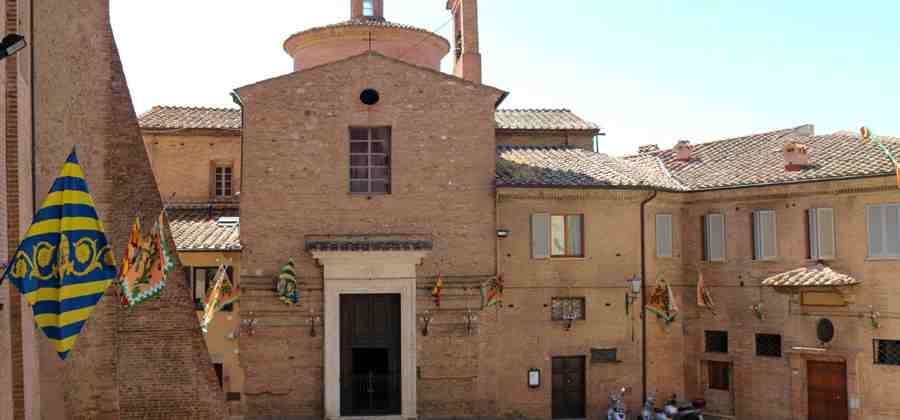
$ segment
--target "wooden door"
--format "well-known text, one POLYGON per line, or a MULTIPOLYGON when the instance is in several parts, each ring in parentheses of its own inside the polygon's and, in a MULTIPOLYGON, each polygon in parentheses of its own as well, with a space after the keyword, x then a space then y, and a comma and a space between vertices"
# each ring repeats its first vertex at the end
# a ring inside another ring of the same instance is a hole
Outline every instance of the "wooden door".
POLYGON ((343 416, 391 415, 401 414, 400 295, 341 295, 340 303, 341 323, 340 327, 341 389, 341 412, 343 416))
POLYGON ((585 418, 585 357, 580 356, 576 357, 554 357, 552 361, 552 418, 557 419, 568 419, 585 418))
POLYGON ((842 362, 829 362, 807 361, 808 374, 807 378, 808 384, 808 420, 848 420, 849 415, 848 406, 846 376, 846 364, 842 362))

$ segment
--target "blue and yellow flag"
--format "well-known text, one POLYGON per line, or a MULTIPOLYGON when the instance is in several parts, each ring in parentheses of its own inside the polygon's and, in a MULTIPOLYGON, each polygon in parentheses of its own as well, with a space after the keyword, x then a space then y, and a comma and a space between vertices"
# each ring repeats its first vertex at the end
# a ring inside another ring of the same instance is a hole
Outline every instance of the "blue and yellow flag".
POLYGON ((5 273, 32 307, 35 321, 54 346, 61 359, 66 359, 84 325, 111 282, 117 275, 117 269, 100 220, 96 210, 81 167, 73 150, 51 188, 5 273))

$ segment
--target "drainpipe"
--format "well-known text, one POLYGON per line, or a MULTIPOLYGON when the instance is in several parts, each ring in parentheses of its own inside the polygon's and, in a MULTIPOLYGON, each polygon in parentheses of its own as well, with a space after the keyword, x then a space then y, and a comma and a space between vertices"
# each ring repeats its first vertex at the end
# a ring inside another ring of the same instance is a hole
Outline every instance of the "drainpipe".
POLYGON ((641 343, 642 363, 642 404, 646 401, 647 395, 647 343, 646 314, 645 307, 647 298, 646 293, 646 239, 645 234, 646 224, 645 220, 646 210, 646 205, 651 201, 657 197, 658 192, 654 190, 651 195, 641 202, 640 209, 640 248, 641 254, 640 258, 641 262, 641 308, 640 312, 641 322, 641 335, 642 339, 641 343))
POLYGON ((244 104, 237 91, 232 91, 230 94, 233 101, 236 105, 238 105, 241 111, 241 128, 240 126, 241 140, 240 152, 241 154, 240 159, 241 173, 239 186, 240 192, 243 192, 243 184, 245 172, 244 161, 244 139, 245 119, 245 115, 244 104))

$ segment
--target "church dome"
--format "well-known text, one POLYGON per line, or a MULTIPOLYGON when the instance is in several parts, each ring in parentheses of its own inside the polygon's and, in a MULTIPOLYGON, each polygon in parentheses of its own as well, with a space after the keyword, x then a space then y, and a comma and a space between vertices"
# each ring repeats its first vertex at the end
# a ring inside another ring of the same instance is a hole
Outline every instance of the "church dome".
POLYGON ((309 29, 295 34, 288 38, 284 44, 284 49, 294 60, 294 70, 298 71, 325 64, 371 51, 422 67, 439 70, 441 61, 449 52, 450 44, 446 39, 427 30, 407 25, 390 22, 379 16, 357 16, 347 21, 309 29))

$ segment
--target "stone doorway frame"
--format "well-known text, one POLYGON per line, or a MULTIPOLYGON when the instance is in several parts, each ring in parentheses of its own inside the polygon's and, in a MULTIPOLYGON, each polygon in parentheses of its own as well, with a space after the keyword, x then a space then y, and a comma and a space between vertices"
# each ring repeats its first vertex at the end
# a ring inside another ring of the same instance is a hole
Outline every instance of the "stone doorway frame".
POLYGON ((376 418, 405 419, 417 417, 416 371, 417 363, 416 341, 417 337, 416 318, 416 268, 427 255, 428 251, 312 251, 313 256, 324 267, 324 410, 326 419, 341 419, 340 406, 340 294, 400 294, 401 316, 401 415, 385 417, 363 417, 370 420, 376 418))
POLYGON ((785 353, 789 360, 791 372, 791 394, 792 418, 799 420, 806 419, 808 415, 808 393, 807 362, 812 361, 845 363, 846 369, 846 383, 848 403, 848 419, 853 420, 861 420, 859 405, 860 396, 857 361, 859 352, 851 351, 843 351, 836 349, 829 349, 823 352, 804 350, 797 347, 785 353))

